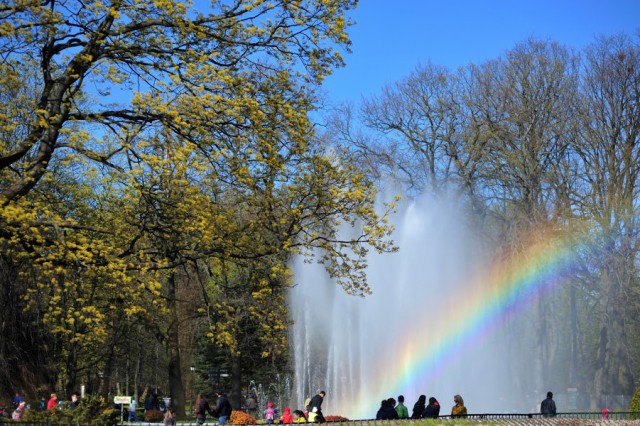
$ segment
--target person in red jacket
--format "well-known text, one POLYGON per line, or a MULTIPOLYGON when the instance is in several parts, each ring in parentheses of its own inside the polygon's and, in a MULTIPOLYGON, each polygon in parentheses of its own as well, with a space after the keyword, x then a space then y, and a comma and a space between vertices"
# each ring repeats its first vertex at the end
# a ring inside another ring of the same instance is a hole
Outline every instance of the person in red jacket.
POLYGON ((57 397, 56 393, 52 393, 50 398, 47 403, 47 407, 46 405, 47 410, 51 410, 57 407, 57 397))
POLYGON ((283 424, 289 424, 293 423, 293 418, 291 414, 290 407, 286 407, 282 416, 281 415, 281 420, 283 424))

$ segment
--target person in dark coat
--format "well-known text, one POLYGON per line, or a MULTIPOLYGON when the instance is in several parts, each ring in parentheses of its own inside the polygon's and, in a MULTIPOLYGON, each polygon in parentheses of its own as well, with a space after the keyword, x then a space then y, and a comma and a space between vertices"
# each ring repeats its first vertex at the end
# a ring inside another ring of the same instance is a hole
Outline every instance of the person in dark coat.
POLYGON ((377 413, 376 418, 378 420, 383 420, 398 419, 398 415, 395 409, 394 404, 395 406, 395 401, 392 397, 388 399, 381 402, 381 406, 377 413))
POLYGON ((321 391, 311 399, 309 406, 310 412, 315 413, 315 422, 323 423, 326 421, 322 413, 321 408, 322 403, 326 393, 325 391, 321 391))
POLYGON ((149 393, 145 399, 144 402, 144 407, 145 413, 148 411, 153 409, 153 397, 151 393, 149 393))
POLYGON ((231 405, 229 401, 224 392, 218 392, 218 397, 214 411, 218 417, 218 421, 219 425, 225 425, 231 415, 232 409, 231 405))
POLYGON ((429 403, 425 409, 423 413, 423 417, 426 418, 439 418, 440 406, 438 402, 435 397, 430 397, 429 399, 429 403))
POLYGON ((553 399, 553 393, 549 391, 548 393, 547 391, 547 398, 541 402, 540 410, 544 417, 551 417, 556 415, 556 405, 553 399))
POLYGON ((417 419, 422 418, 422 416, 426 407, 426 396, 424 395, 420 395, 417 401, 414 405, 412 412, 411 418, 413 419, 417 419))

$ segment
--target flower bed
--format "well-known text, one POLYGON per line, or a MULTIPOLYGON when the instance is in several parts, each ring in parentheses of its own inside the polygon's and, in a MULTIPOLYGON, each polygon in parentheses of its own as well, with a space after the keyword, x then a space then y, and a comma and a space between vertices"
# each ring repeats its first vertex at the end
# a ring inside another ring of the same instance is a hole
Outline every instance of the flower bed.
POLYGON ((349 421, 349 419, 341 416, 335 415, 329 415, 324 417, 327 422, 344 422, 349 421))
POLYGON ((257 423, 255 418, 245 412, 241 411, 232 411, 231 415, 228 422, 229 424, 240 425, 252 425, 257 423))

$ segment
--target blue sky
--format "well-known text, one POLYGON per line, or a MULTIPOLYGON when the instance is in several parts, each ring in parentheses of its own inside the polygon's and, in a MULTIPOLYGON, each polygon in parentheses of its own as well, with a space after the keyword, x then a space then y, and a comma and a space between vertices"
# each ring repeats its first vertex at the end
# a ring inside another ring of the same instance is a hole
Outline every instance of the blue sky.
POLYGON ((383 85, 397 81, 408 75, 420 63, 430 62, 453 69, 471 63, 479 63, 498 56, 530 37, 545 40, 553 40, 579 49, 589 44, 599 35, 611 35, 623 32, 633 36, 640 27, 640 0, 401 0, 360 0, 359 6, 349 14, 357 23, 348 30, 352 41, 352 53, 343 55, 347 66, 334 72, 323 84, 331 103, 349 100, 357 102, 364 96, 376 95, 383 85))

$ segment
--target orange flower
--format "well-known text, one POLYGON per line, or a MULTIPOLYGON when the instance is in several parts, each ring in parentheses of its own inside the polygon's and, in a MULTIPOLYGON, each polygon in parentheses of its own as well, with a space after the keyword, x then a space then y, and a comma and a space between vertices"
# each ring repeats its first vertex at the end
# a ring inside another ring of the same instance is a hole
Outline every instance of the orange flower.
POLYGON ((256 419, 250 415, 242 411, 232 411, 230 418, 228 422, 229 424, 240 425, 251 425, 256 424, 256 419))

